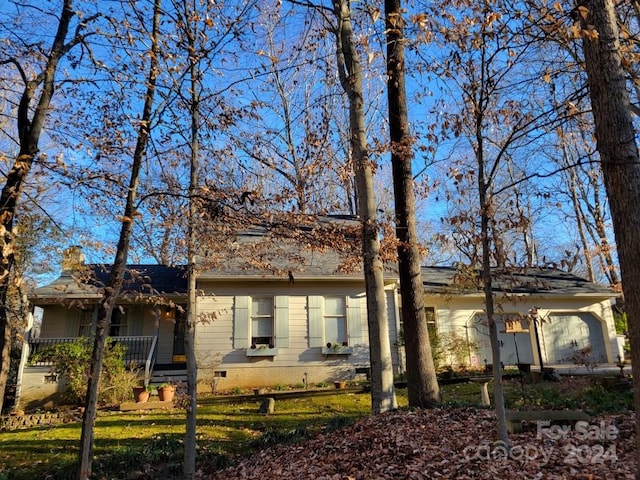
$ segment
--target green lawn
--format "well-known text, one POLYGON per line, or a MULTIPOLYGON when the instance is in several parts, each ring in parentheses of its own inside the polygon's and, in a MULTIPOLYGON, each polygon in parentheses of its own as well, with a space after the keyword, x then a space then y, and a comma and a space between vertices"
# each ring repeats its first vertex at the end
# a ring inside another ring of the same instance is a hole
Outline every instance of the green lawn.
MULTIPOLYGON (((366 393, 329 390, 321 394, 277 399, 275 413, 271 415, 258 414, 259 401, 255 398, 205 397, 199 399, 198 420, 198 465, 206 471, 226 465, 239 455, 245 455, 271 444, 298 441, 325 429, 335 429, 352 423, 370 412, 370 396, 366 393)), ((157 478, 169 478, 180 473, 185 413, 180 408, 172 411, 101 412, 96 420, 94 478, 142 479, 156 477, 151 473, 161 471, 157 478)), ((80 423, 69 423, 61 425, 0 433, 0 480, 65 479, 73 478, 80 431, 80 423)), ((516 381, 506 382, 507 408, 535 407, 558 408, 580 408, 592 413, 626 410, 631 406, 631 393, 612 392, 590 384, 587 379, 578 383, 569 381, 558 384, 523 385, 516 381)), ((443 386, 443 402, 449 405, 478 405, 480 401, 479 385, 462 383, 443 386)), ((398 390, 399 406, 406 406, 406 391, 398 390)))
MULTIPOLYGON (((259 402, 251 397, 230 402, 225 397, 205 397, 200 399, 198 413, 198 439, 203 459, 214 467, 228 462, 236 455, 259 449, 266 444, 298 439, 331 426, 338 427, 355 421, 370 411, 370 398, 368 394, 331 391, 329 395, 306 396, 277 400, 275 413, 269 416, 258 413, 259 402)), ((145 462, 152 466, 159 462, 165 463, 168 469, 177 468, 180 460, 185 414, 180 408, 169 411, 101 412, 96 420, 95 431, 95 457, 94 472, 98 474, 109 472, 111 478, 121 478, 116 472, 145 471, 145 462)), ((77 458, 80 423, 68 423, 63 425, 5 432, 0 433, 0 471, 10 480, 41 478, 67 479, 73 475, 73 465, 77 458)))

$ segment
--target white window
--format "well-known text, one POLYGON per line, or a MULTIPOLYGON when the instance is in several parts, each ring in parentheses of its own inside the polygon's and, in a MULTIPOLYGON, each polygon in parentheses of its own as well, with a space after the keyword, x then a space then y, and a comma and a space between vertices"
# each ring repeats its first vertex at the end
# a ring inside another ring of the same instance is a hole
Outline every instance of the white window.
POLYGON ((233 338, 234 348, 266 347, 289 348, 289 296, 236 296, 234 308, 234 325, 233 338))
POLYGON ((327 344, 352 347, 362 342, 362 328, 361 301, 360 297, 340 296, 308 296, 309 346, 328 348, 327 344))
POLYGON ((324 339, 326 343, 337 344, 339 345, 348 344, 348 335, 346 315, 346 297, 324 297, 324 339))
POLYGON ((252 298, 251 305, 251 346, 268 346, 273 349, 274 343, 274 302, 273 297, 269 297, 259 298, 252 298))

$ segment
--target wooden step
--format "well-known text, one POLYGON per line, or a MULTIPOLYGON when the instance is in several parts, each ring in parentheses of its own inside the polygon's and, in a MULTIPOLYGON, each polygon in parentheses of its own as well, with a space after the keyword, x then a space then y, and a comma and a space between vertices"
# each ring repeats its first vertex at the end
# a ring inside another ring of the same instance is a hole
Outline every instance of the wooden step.
POLYGON ((178 384, 187 382, 187 374, 186 370, 183 369, 179 370, 154 370, 151 377, 150 384, 156 386, 166 383, 178 384))

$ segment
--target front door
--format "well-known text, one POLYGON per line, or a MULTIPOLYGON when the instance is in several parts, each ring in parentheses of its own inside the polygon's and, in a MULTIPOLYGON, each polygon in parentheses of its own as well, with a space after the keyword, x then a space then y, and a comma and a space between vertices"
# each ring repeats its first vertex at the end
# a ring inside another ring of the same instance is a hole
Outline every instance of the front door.
POLYGON ((176 309, 175 314, 174 336, 173 343, 173 352, 172 361, 175 363, 181 363, 186 362, 185 349, 184 344, 185 340, 186 316, 186 312, 183 308, 182 311, 176 309))

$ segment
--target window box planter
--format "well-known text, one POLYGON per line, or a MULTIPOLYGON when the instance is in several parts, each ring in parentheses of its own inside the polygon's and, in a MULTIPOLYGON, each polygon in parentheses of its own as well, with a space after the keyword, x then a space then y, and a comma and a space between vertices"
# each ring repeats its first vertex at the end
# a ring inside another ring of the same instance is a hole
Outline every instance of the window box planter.
POLYGON ((322 347, 322 354, 327 355, 348 355, 353 354, 353 347, 337 344, 332 345, 328 343, 326 346, 322 347))
POLYGON ((272 357, 278 355, 278 348, 276 347, 271 348, 265 347, 258 347, 256 348, 250 348, 246 350, 246 356, 251 357, 272 357))

